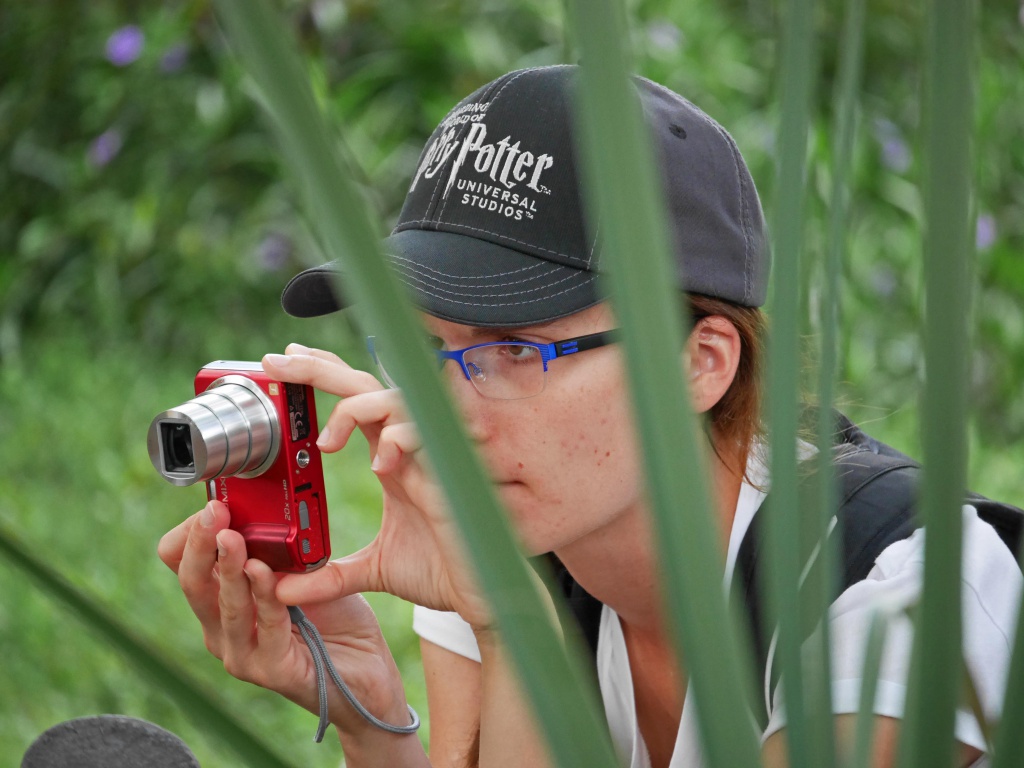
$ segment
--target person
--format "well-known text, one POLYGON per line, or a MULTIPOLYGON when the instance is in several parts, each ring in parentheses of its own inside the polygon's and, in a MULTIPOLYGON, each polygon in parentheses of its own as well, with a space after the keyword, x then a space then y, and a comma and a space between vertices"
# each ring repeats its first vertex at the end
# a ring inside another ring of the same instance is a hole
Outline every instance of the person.
MULTIPOLYGON (((570 104, 577 67, 557 66, 511 71, 465 98, 440 122, 423 151, 396 227, 384 249, 417 302, 424 327, 437 344, 452 397, 527 553, 553 553, 576 582, 602 603, 596 655, 597 672, 611 736, 624 767, 684 768, 703 764, 686 671, 675 658, 666 634, 651 523, 614 313, 598 289, 602 244, 585 219, 570 104)), ((262 360, 268 375, 341 396, 318 441, 325 452, 339 451, 357 427, 366 435, 383 493, 382 527, 372 544, 311 574, 278 576, 247 554, 224 506, 214 501, 163 537, 159 555, 177 574, 184 594, 202 624, 206 645, 232 675, 278 692, 317 713, 313 666, 304 646, 293 631, 286 606, 301 604, 322 633, 336 667, 368 710, 388 723, 408 720, 402 680, 372 613, 359 592, 384 591, 415 603, 430 710, 430 756, 415 738, 386 733, 367 724, 332 691, 330 711, 349 766, 543 766, 547 759, 486 604, 470 572, 400 392, 328 352, 294 344, 262 360)), ((634 81, 657 157, 669 211, 681 294, 695 323, 678 360, 690 379, 692 408, 706 419, 710 474, 727 572, 769 486, 759 405, 769 257, 762 206, 741 154, 726 131, 682 96, 639 76, 634 81)), ((964 650, 988 716, 997 718, 1022 579, 1014 558, 970 507, 965 507, 964 650)), ((863 642, 874 604, 910 605, 920 593, 923 531, 886 549, 867 578, 842 594, 832 608, 835 708, 840 736, 849 733, 857 707, 863 642)), ((911 645, 909 621, 896 610, 886 647, 877 697, 876 765, 893 763, 911 645)), ((283 292, 283 306, 292 315, 314 317, 340 309, 329 264, 296 275, 283 292)), ((785 710, 777 697, 761 739, 766 765, 785 765, 785 710)), ((961 710, 955 727, 963 766, 982 756, 986 742, 972 713, 961 710)), ((374 349, 387 383, 387 349, 374 349)), ((708 588, 721 588, 722 574, 708 574, 708 588)))

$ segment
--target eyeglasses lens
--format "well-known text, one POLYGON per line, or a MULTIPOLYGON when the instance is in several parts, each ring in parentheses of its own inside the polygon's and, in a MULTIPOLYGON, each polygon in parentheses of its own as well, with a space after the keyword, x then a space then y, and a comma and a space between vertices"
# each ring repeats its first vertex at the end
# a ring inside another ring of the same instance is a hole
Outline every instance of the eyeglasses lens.
POLYGON ((470 379, 478 391, 486 397, 497 399, 519 399, 533 396, 543 391, 545 382, 545 370, 540 350, 535 347, 521 344, 497 344, 472 349, 466 352, 463 359, 470 374, 470 379))
MULTIPOLYGON (((541 351, 535 347, 521 344, 503 343, 472 348, 464 353, 463 360, 468 378, 481 395, 494 399, 520 399, 534 396, 543 391, 545 384, 545 371, 541 351)), ((381 376, 387 385, 393 387, 397 386, 388 370, 388 356, 386 348, 382 350, 378 339, 373 339, 373 353, 381 376)))

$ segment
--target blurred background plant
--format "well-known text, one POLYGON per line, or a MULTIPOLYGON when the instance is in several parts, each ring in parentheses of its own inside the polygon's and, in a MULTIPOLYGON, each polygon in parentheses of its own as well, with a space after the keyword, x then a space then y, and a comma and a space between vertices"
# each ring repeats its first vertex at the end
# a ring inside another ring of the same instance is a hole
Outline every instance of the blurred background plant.
MULTIPOLYGON (((0 473, 0 519, 32 550, 154 640, 165 653, 209 681, 240 718, 285 745, 297 764, 337 765, 338 749, 309 743, 314 719, 275 697, 229 679, 203 649, 199 629, 154 551, 159 535, 202 504, 202 494, 171 490, 150 467, 143 438, 152 414, 188 398, 195 369, 213 358, 255 359, 294 340, 337 350, 359 364, 366 363, 357 334, 344 317, 302 322, 283 316, 276 299, 291 273, 326 259, 305 224, 271 137, 217 26, 208 2, 57 1, 41 3, 0 2, 0 473)), ((425 138, 456 100, 509 69, 575 60, 561 4, 555 0, 288 0, 280 3, 323 108, 346 137, 354 175, 385 231, 396 217, 425 138)), ((918 454, 917 401, 921 384, 921 267, 918 122, 923 20, 917 4, 870 0, 842 306, 841 402, 878 437, 918 454)), ((977 286, 975 295, 971 483, 976 490, 1024 506, 1024 179, 1024 77, 1024 10, 1009 0, 979 7, 976 132, 977 286)), ((232 764, 227 752, 68 613, 7 564, 0 562, 0 692, 0 753, 18 757, 39 733, 60 720, 101 712, 121 712, 153 720, 183 736, 205 765, 232 764)), ((634 0, 628 3, 640 72, 688 96, 732 132, 751 167, 767 209, 772 208, 778 8, 767 0, 634 0)), ((824 246, 830 193, 832 83, 841 17, 839 4, 821 4, 816 22, 824 61, 811 144, 808 253, 815 258, 824 246)), ((336 555, 360 547, 374 535, 380 495, 357 446, 329 462, 332 530, 336 555)), ((414 707, 427 709, 408 605, 372 597, 405 675, 414 707)))

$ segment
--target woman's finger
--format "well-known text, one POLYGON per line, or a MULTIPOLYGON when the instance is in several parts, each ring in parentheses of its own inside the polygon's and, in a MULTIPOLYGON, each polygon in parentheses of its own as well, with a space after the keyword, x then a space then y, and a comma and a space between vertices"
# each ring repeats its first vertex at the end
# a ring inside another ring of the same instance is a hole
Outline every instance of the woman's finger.
POLYGON ((291 383, 308 384, 321 391, 343 397, 379 390, 383 388, 379 381, 369 373, 352 368, 338 358, 331 359, 327 352, 321 356, 308 354, 265 355, 262 361, 264 371, 274 379, 291 383))
POLYGON ((280 602, 276 597, 277 575, 263 562, 252 558, 244 564, 244 571, 249 581, 255 605, 256 643, 265 657, 278 660, 283 658, 291 643, 291 618, 286 605, 280 602))
POLYGON ((255 617, 255 606, 250 582, 243 569, 247 559, 244 539, 238 531, 224 530, 217 535, 219 575, 219 606, 223 643, 224 660, 226 665, 237 659, 247 656, 252 646, 255 617))
POLYGON ((188 532, 177 570, 180 585, 190 606, 202 625, 209 630, 218 621, 219 615, 217 595, 219 587, 217 578, 214 573, 214 567, 217 561, 217 534, 228 527, 230 518, 226 505, 212 500, 195 518, 188 532))
MULTIPOLYGON (((377 424, 386 425, 397 422, 407 422, 408 418, 403 400, 397 390, 380 390, 346 398, 339 402, 334 408, 321 432, 317 443, 322 451, 331 452, 339 450, 345 446, 355 428, 359 427, 369 432, 366 428, 377 424)), ((367 434, 368 439, 374 439, 376 434, 367 434)))
POLYGON ((420 450, 422 444, 419 432, 411 421, 386 426, 380 433, 377 445, 376 454, 372 464, 373 471, 379 476, 385 475, 397 468, 403 456, 408 455, 420 450))
POLYGON ((347 366, 348 364, 337 355, 332 352, 315 348, 310 348, 298 343, 291 343, 286 346, 285 353, 291 355, 307 355, 316 357, 330 363, 339 364, 347 366))
POLYGON ((363 592, 382 591, 376 541, 350 556, 328 562, 324 567, 308 574, 286 574, 281 577, 276 589, 277 599, 286 605, 298 605, 323 602, 363 592))
POLYGON ((158 555, 162 562, 177 575, 181 562, 192 526, 196 523, 197 512, 169 531, 161 538, 157 548, 158 555))

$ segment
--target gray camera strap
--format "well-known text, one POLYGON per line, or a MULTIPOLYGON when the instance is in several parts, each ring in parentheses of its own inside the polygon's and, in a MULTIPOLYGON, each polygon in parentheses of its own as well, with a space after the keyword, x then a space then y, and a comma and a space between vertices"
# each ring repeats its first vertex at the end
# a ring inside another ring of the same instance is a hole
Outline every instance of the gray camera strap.
POLYGON ((288 609, 293 623, 297 626, 302 637, 309 649, 314 663, 319 701, 319 725, 313 741, 320 744, 329 723, 326 679, 328 675, 349 702, 365 719, 378 728, 394 734, 412 734, 420 727, 420 718, 412 706, 408 704, 408 709, 411 716, 411 724, 404 726, 396 726, 379 720, 359 702, 338 673, 330 658, 324 643, 316 627, 297 606, 289 606, 288 609))

